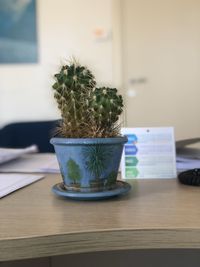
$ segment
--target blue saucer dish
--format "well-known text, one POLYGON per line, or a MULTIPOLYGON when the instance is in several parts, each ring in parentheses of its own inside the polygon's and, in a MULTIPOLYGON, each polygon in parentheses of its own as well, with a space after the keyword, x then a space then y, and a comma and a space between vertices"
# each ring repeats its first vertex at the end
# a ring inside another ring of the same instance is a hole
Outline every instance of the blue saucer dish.
POLYGON ((56 195, 66 197, 71 199, 82 200, 99 200, 111 198, 117 196, 123 195, 129 191, 130 191, 131 187, 129 184, 123 181, 118 181, 116 182, 116 186, 114 189, 97 192, 77 192, 69 190, 66 189, 62 183, 55 184, 52 188, 52 190, 56 195))

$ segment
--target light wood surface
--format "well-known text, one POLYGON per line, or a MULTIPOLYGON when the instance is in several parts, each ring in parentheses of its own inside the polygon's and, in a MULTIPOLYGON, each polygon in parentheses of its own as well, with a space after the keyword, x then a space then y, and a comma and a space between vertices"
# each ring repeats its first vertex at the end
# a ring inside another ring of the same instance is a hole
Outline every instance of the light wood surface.
POLYGON ((0 261, 77 253, 99 251, 123 250, 132 249, 175 248, 200 248, 200 188, 181 185, 176 179, 165 180, 161 179, 145 180, 137 180, 130 182, 132 186, 131 192, 125 196, 108 200, 87 202, 70 200, 55 196, 51 191, 51 187, 56 183, 61 181, 60 175, 47 175, 44 179, 18 191, 0 200, 0 261))

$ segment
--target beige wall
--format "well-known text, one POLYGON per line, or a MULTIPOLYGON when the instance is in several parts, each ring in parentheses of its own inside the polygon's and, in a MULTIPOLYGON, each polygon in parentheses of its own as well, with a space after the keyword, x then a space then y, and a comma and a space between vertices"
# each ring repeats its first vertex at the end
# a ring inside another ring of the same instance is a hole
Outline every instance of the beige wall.
POLYGON ((153 0, 149 1, 145 0, 121 0, 120 12, 122 24, 121 38, 122 42, 122 77, 124 94, 126 101, 126 126, 131 127, 170 126, 175 126, 176 139, 196 137, 200 137, 200 110, 199 106, 200 94, 200 0, 153 0), (146 78, 145 83, 136 82, 141 78, 146 78))
POLYGON ((135 127, 146 126, 175 126, 176 139, 200 136, 199 102, 200 96, 200 34, 198 25, 200 25, 200 0, 174 0, 164 1, 154 0, 150 1, 142 0, 74 0, 37 0, 38 14, 39 63, 31 65, 0 65, 0 127, 12 121, 54 119, 60 117, 54 101, 51 86, 53 81, 52 76, 58 69, 60 64, 74 54, 82 62, 92 68, 96 75, 99 83, 118 87, 125 98, 126 105, 123 122, 127 126, 135 127), (129 80, 146 77, 148 81, 144 84, 132 85, 129 80), (99 28, 103 30, 103 36, 98 38, 94 35, 94 31, 99 28))
POLYGON ((111 0, 42 0, 37 0, 38 17, 39 59, 39 64, 4 65, 0 65, 0 127, 8 122, 24 120, 32 120, 53 119, 59 116, 52 94, 51 86, 53 81, 52 76, 58 69, 60 64, 73 55, 77 57, 82 63, 87 65, 92 68, 95 73, 97 78, 97 82, 107 84, 112 84, 112 46, 111 33, 112 29, 111 12, 111 0), (105 33, 99 38, 95 36, 94 31, 99 28, 105 33))

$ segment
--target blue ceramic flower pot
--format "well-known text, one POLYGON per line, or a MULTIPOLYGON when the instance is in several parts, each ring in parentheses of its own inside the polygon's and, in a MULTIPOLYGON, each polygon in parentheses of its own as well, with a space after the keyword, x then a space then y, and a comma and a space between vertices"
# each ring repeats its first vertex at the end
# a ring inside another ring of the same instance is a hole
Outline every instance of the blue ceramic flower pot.
POLYGON ((117 176, 122 153, 124 143, 128 142, 127 141, 127 137, 123 136, 124 137, 104 138, 78 138, 74 139, 70 138, 51 138, 50 143, 54 145, 55 150, 60 168, 64 186, 68 190, 79 192, 99 192, 107 190, 114 189, 116 185, 117 176))

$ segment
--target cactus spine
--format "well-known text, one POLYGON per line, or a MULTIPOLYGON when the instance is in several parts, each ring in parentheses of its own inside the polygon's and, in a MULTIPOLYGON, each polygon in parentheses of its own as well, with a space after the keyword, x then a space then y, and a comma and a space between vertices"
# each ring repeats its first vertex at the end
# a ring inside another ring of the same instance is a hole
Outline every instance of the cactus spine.
POLYGON ((119 116, 122 112, 123 104, 122 96, 117 94, 117 89, 104 87, 100 88, 96 88, 96 81, 91 71, 87 67, 79 65, 75 60, 68 65, 62 66, 60 72, 54 75, 56 81, 53 85, 55 99, 57 100, 58 106, 61 112, 62 122, 59 128, 59 134, 64 137, 71 138, 103 137, 111 137, 119 135, 119 128, 117 123, 119 116))
POLYGON ((115 131, 117 130, 116 125, 117 122, 121 113, 122 113, 123 103, 122 96, 117 94, 117 89, 115 88, 111 88, 103 87, 101 88, 96 88, 94 91, 93 101, 91 103, 93 114, 95 121, 102 133, 106 136, 111 134, 112 137, 112 135, 116 135, 115 131))

